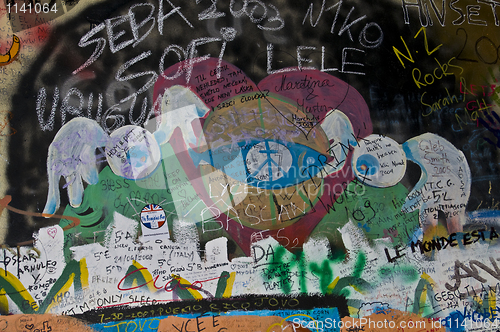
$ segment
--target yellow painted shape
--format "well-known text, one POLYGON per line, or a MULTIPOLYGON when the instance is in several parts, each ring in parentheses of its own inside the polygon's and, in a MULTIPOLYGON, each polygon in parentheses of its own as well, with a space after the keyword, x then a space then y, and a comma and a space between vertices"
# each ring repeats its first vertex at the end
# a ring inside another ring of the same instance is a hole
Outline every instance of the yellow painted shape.
POLYGON ((338 275, 334 280, 334 281, 327 286, 327 293, 330 294, 333 290, 337 284, 340 278, 338 275))
POLYGON ((50 312, 51 308, 57 304, 57 300, 56 302, 58 296, 64 297, 64 294, 68 291, 69 291, 71 287, 73 284, 75 276, 75 273, 71 273, 67 281, 61 288, 54 296, 50 304, 47 308, 46 312, 50 312))
MULTIPOLYGON (((184 285, 191 286, 192 284, 187 280, 183 278, 178 275, 172 274, 172 277, 178 281, 180 285, 184 285)), ((185 288, 187 289, 196 300, 200 300, 203 299, 203 296, 196 290, 190 287, 185 288)))
POLYGON ((80 275, 82 288, 88 288, 89 284, 88 278, 89 280, 89 275, 87 266, 86 262, 86 258, 82 258, 80 261, 80 275))
POLYGON ((235 280, 236 272, 232 272, 231 271, 230 276, 227 280, 226 287, 223 294, 222 295, 223 298, 230 298, 232 294, 232 291, 235 280))
MULTIPOLYGON (((31 295, 20 281, 13 274, 1 268, 0 267, 0 272, 11 286, 13 286, 16 291, 17 292, 21 294, 22 298, 30 303, 36 302, 35 301, 31 295)), ((38 310, 38 306, 33 310, 37 311, 38 310)))
POLYGON ((7 298, 6 293, 6 292, 3 288, 1 289, 0 290, 0 314, 8 314, 9 312, 9 307, 7 298))
POLYGON ((421 276, 421 278, 426 280, 430 283, 425 285, 423 290, 420 296, 419 301, 419 314, 423 313, 424 309, 424 306, 427 299, 427 293, 429 285, 429 284, 432 285, 436 283, 434 281, 428 274, 424 273, 421 276))
POLYGON ((13 41, 11 47, 7 53, 3 55, 0 55, 0 66, 9 64, 10 63, 16 58, 19 52, 20 48, 20 39, 15 35, 13 35, 13 41))
MULTIPOLYGON (((153 280, 153 278, 151 274, 148 269, 143 267, 141 264, 134 260, 133 259, 132 264, 132 265, 137 268, 147 282, 147 286, 149 290, 151 293, 155 293, 157 290, 155 286, 154 287, 154 282, 149 282, 153 280)), ((138 286, 135 278, 132 284, 133 288, 138 286)))

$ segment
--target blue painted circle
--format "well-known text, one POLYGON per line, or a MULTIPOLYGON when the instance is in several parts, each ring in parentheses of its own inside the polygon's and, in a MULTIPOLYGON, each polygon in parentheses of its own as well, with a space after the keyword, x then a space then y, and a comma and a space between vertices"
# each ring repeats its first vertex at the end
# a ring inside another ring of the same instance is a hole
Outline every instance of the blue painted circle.
POLYGON ((375 175, 378 171, 380 166, 378 160, 373 156, 369 154, 362 154, 356 161, 356 171, 361 175, 371 176, 375 175))

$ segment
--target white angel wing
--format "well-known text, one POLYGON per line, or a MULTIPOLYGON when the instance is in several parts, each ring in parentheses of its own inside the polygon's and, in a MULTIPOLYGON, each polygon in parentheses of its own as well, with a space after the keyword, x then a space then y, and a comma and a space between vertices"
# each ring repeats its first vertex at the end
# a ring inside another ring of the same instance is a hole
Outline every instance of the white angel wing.
POLYGON ((176 85, 171 87, 164 92, 161 107, 161 115, 160 124, 154 135, 160 145, 168 141, 174 131, 178 127, 181 129, 184 140, 188 148, 192 145, 196 147, 197 135, 202 135, 202 127, 199 119, 205 116, 210 110, 200 98, 188 88, 176 85))
POLYGON ((60 203, 59 181, 61 175, 65 178, 70 204, 75 207, 80 205, 82 201, 83 191, 82 177, 88 184, 95 184, 98 180, 98 175, 96 164, 95 149, 104 146, 108 140, 108 136, 100 126, 95 121, 81 117, 73 119, 63 126, 58 132, 49 147, 47 161, 47 167, 49 186, 47 201, 43 213, 49 215, 54 214, 59 207, 60 203))
POLYGON ((321 127, 330 141, 331 141, 330 154, 334 159, 331 163, 324 166, 324 170, 320 174, 326 174, 326 176, 338 171, 344 167, 347 156, 350 150, 349 146, 356 146, 357 142, 355 139, 353 128, 349 118, 341 111, 332 109, 328 113, 321 124, 321 127))
POLYGON ((448 200, 454 199, 454 204, 467 202, 470 194, 471 178, 470 170, 464 154, 451 143, 442 137, 432 133, 426 133, 410 139, 402 145, 408 159, 419 165, 422 171, 421 177, 415 186, 408 195, 402 208, 410 212, 419 208, 425 203, 429 206, 438 206, 448 200))

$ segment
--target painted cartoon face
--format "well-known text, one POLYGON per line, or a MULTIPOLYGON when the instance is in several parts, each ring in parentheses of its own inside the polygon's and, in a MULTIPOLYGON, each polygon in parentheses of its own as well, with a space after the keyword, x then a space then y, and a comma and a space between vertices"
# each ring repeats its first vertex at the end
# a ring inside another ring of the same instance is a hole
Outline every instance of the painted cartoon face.
POLYGON ((322 167, 322 160, 326 160, 326 156, 306 146, 291 142, 253 139, 249 141, 239 141, 236 148, 231 148, 231 145, 226 145, 210 150, 208 158, 213 166, 218 169, 223 170, 229 176, 234 179, 262 189, 278 189, 293 186, 315 177, 322 167))
MULTIPOLYGON (((322 180, 318 176, 323 166, 322 161, 327 159, 328 140, 321 127, 302 122, 299 123, 311 131, 307 134, 297 129, 295 119, 307 119, 307 116, 282 98, 277 96, 270 96, 260 99, 244 98, 251 95, 241 95, 225 102, 229 107, 223 107, 211 113, 205 122, 203 132, 209 149, 201 158, 211 165, 201 166, 202 173, 209 179, 209 173, 213 179, 219 174, 233 185, 244 185, 246 193, 240 197, 234 194, 232 198, 236 210, 241 210, 237 215, 244 225, 259 229, 281 227, 295 223, 311 207, 297 195, 289 202, 285 202, 283 195, 297 191, 303 186, 312 189, 308 196, 314 198, 321 193, 322 180), (293 212, 285 216, 281 213, 287 209, 280 206, 293 207, 293 212)), ((206 184, 212 192, 218 185, 207 180, 206 184)))

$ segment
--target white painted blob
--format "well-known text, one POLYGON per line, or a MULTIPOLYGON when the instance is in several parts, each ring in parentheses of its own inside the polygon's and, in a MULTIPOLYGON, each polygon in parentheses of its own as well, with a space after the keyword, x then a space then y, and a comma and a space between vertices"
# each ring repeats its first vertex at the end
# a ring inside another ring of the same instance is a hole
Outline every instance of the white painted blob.
POLYGON ((151 174, 156 168, 161 159, 161 154, 159 146, 153 135, 143 128, 136 126, 128 125, 115 130, 110 136, 105 148, 106 158, 110 167, 114 173, 125 178, 135 180, 144 178, 151 174))
POLYGON ((388 187, 396 185, 403 177, 406 171, 406 156, 401 145, 394 140, 388 137, 373 134, 360 141, 359 144, 354 150, 352 162, 353 169, 356 176, 360 181, 368 185, 376 187, 388 187))
POLYGON ((334 158, 333 162, 325 165, 323 171, 319 173, 320 177, 324 174, 327 176, 342 169, 346 165, 345 161, 350 151, 350 146, 356 146, 357 144, 352 125, 348 117, 341 111, 332 109, 328 112, 320 126, 322 128, 331 144, 329 151, 330 155, 334 158))

